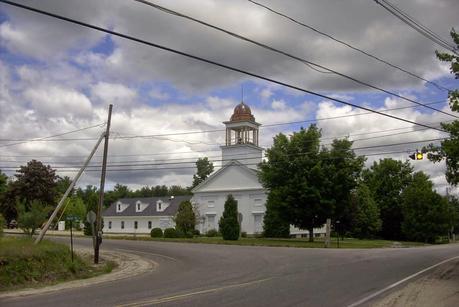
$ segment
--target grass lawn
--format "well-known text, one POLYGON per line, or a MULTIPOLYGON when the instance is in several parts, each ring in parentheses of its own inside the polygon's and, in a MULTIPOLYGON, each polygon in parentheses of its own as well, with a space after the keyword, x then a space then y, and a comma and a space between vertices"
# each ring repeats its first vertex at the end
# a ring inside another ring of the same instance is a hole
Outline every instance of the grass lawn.
MULTIPOLYGON (((226 241, 221 238, 223 237, 205 237, 183 238, 159 238, 124 236, 116 236, 110 235, 109 238, 116 239, 141 240, 167 242, 201 243, 214 244, 239 245, 252 246, 294 247, 301 248, 324 248, 324 242, 322 238, 318 239, 315 239, 315 242, 309 242, 307 238, 280 239, 260 238, 241 238, 236 241, 226 241)), ((397 242, 385 240, 362 240, 350 238, 345 238, 344 241, 340 239, 340 248, 385 248, 397 246, 398 247, 406 247, 421 246, 425 245, 424 243, 412 242, 397 242)), ((337 242, 336 238, 332 238, 331 248, 337 248, 337 242)))
POLYGON ((12 290, 27 287, 38 287, 57 283, 61 281, 76 279, 86 278, 109 272, 117 265, 114 262, 108 261, 96 267, 91 264, 91 259, 74 255, 74 262, 71 261, 71 254, 68 246, 61 244, 44 240, 39 245, 34 245, 30 238, 7 237, 0 237, 0 291, 12 290))

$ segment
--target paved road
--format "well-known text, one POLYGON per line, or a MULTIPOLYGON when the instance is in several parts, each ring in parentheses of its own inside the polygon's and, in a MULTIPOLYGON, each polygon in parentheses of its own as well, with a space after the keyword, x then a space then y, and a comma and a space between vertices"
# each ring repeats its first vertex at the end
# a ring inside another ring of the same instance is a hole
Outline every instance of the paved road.
MULTIPOLYGON (((347 306, 385 287, 438 262, 459 255, 459 244, 414 248, 354 250, 255 247, 137 241, 104 240, 103 249, 118 249, 124 252, 128 251, 154 260, 159 263, 158 270, 129 279, 120 280, 94 286, 67 290, 61 292, 20 298, 0 300, 0 306, 148 306, 156 304, 167 306, 338 306, 347 306)), ((80 245, 89 245, 90 241, 79 237, 75 242, 80 245)))

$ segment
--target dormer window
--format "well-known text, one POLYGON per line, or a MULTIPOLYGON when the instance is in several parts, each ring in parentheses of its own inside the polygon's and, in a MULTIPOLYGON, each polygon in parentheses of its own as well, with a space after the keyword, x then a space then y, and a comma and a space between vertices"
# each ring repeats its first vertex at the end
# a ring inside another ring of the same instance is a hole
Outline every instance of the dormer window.
POLYGON ((121 211, 121 206, 122 205, 118 204, 118 211, 121 211))
POLYGON ((140 203, 138 203, 137 206, 137 210, 140 211, 140 203))
POLYGON ((159 212, 164 212, 167 208, 169 205, 169 203, 165 203, 161 200, 158 200, 156 203, 156 211, 159 212))

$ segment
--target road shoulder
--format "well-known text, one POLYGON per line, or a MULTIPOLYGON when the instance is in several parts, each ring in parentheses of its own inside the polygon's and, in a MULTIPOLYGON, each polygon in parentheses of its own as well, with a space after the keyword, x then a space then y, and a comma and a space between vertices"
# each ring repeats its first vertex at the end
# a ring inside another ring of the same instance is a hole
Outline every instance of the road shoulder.
MULTIPOLYGON (((119 266, 109 273, 86 279, 74 280, 40 288, 30 288, 0 293, 0 299, 42 294, 68 289, 88 286, 132 277, 137 275, 155 270, 158 265, 157 263, 149 259, 144 258, 134 254, 115 251, 102 251, 101 254, 102 259, 113 261, 117 263, 119 266)), ((87 248, 77 248, 77 252, 81 254, 89 253, 92 251, 87 248)))
POLYGON ((417 280, 392 293, 373 304, 374 307, 416 307, 439 306, 448 307, 459 306, 459 259, 443 264, 437 268, 428 275, 417 280))

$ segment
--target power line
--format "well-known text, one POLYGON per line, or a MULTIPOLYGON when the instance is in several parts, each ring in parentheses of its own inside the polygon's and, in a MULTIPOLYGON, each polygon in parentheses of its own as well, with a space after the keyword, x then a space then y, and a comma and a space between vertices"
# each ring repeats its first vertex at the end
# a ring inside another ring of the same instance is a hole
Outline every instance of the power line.
MULTIPOLYGON (((404 127, 388 129, 381 130, 369 132, 342 135, 336 136, 322 137, 321 140, 328 140, 333 139, 346 138, 363 135, 367 135, 380 133, 392 131, 396 131, 414 128, 411 126, 409 127, 404 127)), ((387 137, 395 136, 405 134, 413 133, 421 131, 430 130, 427 128, 421 128, 410 131, 400 132, 389 134, 380 135, 371 137, 356 139, 352 139, 349 141, 355 142, 387 137)), ((49 164, 81 164, 81 162, 65 161, 41 161, 42 163, 49 164)), ((114 161, 110 161, 111 164, 115 163, 150 162, 154 161, 159 162, 158 160, 153 160, 148 160, 114 161)), ((22 161, 16 160, 14 161, 0 160, 0 162, 13 163, 25 163, 29 161, 22 161)), ((160 160, 161 161, 183 160, 186 158, 168 158, 170 159, 160 160)), ((241 156, 247 154, 232 154, 231 157, 241 156)), ((201 156, 197 156, 195 157, 189 157, 186 159, 197 159, 201 156)), ((206 158, 219 158, 219 156, 209 156, 206 158)), ((93 161, 93 163, 98 163, 101 161, 93 161)), ((429 124, 438 124, 439 122, 434 123, 429 124)), ((195 161, 190 161, 190 163, 194 163, 195 161)), ((332 145, 330 144, 323 144, 326 145, 332 145)), ((162 154, 168 154, 167 152, 162 154)))
MULTIPOLYGON (((118 139, 141 138, 147 138, 169 136, 186 135, 197 134, 212 133, 225 131, 225 129, 214 129, 212 130, 205 130, 197 131, 181 132, 161 134, 141 135, 125 135, 111 136, 111 139, 115 140, 118 139)), ((288 125, 305 123, 323 121, 344 118, 371 114, 374 112, 364 112, 356 114, 351 114, 328 117, 319 118, 307 120, 298 121, 284 122, 262 125, 260 129, 271 127, 288 125)), ((49 142, 72 141, 82 141, 97 140, 97 138, 89 137, 84 138, 76 138, 54 139, 47 139, 43 138, 39 139, 0 139, 0 142, 5 141, 10 141, 39 142, 49 142)), ((417 105, 412 106, 399 107, 395 108, 390 108, 379 110, 381 112, 385 112, 405 109, 416 108, 421 107, 417 105)), ((443 100, 426 103, 430 105, 434 104, 443 103, 446 101, 443 100)))
POLYGON ((39 138, 22 140, 20 142, 7 144, 0 145, 0 147, 8 147, 12 146, 26 143, 30 142, 43 141, 49 141, 49 139, 56 137, 70 134, 82 131, 91 129, 97 127, 102 127, 106 124, 105 123, 102 123, 95 125, 78 129, 70 131, 63 133, 57 134, 39 138))
POLYGON ((339 99, 325 95, 290 84, 270 78, 251 72, 224 64, 188 53, 175 49, 154 43, 138 38, 107 29, 87 23, 52 13, 14 2, 5 0, 0 0, 1 2, 37 13, 72 23, 116 36, 170 52, 213 65, 243 74, 280 85, 306 93, 320 97, 367 111, 397 120, 432 129, 445 132, 443 129, 437 128, 414 122, 410 120, 387 114, 362 106, 358 105, 339 99))
POLYGON ((412 28, 419 33, 428 39, 440 46, 458 55, 456 48, 447 41, 424 25, 417 21, 412 17, 393 4, 388 1, 384 0, 373 0, 380 5, 390 13, 412 28))
POLYGON ((381 58, 366 51, 354 46, 349 43, 337 38, 314 27, 278 11, 264 4, 251 0, 246 0, 249 2, 265 9, 277 15, 287 19, 301 26, 309 29, 332 40, 345 46, 369 57, 382 63, 405 73, 420 80, 421 80, 433 85, 439 89, 448 91, 451 90, 437 83, 424 78, 397 65, 393 64, 388 61, 381 58))
POLYGON ((377 90, 410 102, 447 115, 457 118, 459 118, 459 116, 431 107, 417 101, 377 86, 348 75, 329 68, 325 66, 315 63, 305 59, 267 45, 254 40, 236 33, 195 18, 164 7, 145 0, 132 0, 149 6, 169 14, 189 20, 203 25, 224 33, 236 38, 253 44, 276 53, 281 54, 304 64, 305 63, 315 66, 342 77, 360 84, 377 90))
MULTIPOLYGON (((376 145, 372 145, 353 148, 351 149, 352 151, 359 150, 365 150, 384 147, 389 147, 405 145, 410 144, 414 144, 444 140, 446 138, 433 138, 435 139, 420 140, 396 143, 376 145)), ((195 163, 195 161, 178 161, 180 162, 142 163, 134 163, 116 164, 108 164, 107 167, 133 167, 156 166, 173 165, 182 164, 186 164, 195 163)), ((78 169, 80 166, 56 166, 52 168, 59 170, 62 169, 78 169)), ((90 165, 85 169, 88 170, 95 169, 100 170, 101 166, 99 165, 90 165)), ((227 162, 235 159, 221 159, 219 160, 210 160, 210 162, 227 162)), ((260 159, 260 157, 241 157, 240 160, 247 160, 260 159)), ((313 154, 310 152, 305 152, 301 153, 288 155, 291 156, 302 155, 306 155, 313 154)), ((16 169, 16 167, 8 166, 4 166, 0 168, 1 169, 16 169)), ((331 143, 329 144, 323 144, 322 146, 332 145, 331 143)), ((245 156, 248 154, 240 154, 245 156)))

